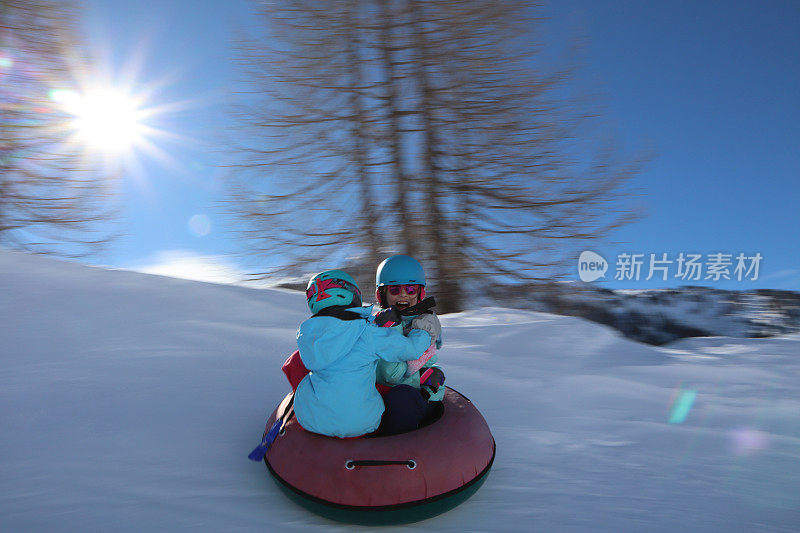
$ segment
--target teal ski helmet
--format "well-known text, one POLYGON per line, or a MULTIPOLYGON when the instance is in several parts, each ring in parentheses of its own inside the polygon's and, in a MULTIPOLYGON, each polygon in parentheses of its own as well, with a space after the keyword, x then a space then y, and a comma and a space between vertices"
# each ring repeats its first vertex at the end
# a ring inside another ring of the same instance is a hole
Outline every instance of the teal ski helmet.
POLYGON ((348 274, 341 270, 328 270, 315 275, 309 281, 306 292, 308 306, 314 315, 327 307, 340 306, 358 307, 362 305, 361 293, 354 279, 348 274))
POLYGON ((407 255, 395 255, 387 258, 379 265, 376 274, 376 297, 381 308, 386 305, 383 292, 380 288, 390 285, 411 285, 416 284, 421 286, 420 295, 420 300, 425 297, 425 287, 426 283, 424 270, 419 262, 415 259, 407 255))

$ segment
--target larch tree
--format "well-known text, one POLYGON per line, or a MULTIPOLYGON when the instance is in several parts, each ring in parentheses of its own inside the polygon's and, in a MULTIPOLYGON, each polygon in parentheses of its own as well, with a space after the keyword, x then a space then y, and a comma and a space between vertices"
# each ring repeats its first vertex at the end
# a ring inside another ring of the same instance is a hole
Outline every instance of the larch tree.
POLYGON ((469 287, 524 283, 559 276, 580 245, 603 236, 633 218, 626 202, 626 183, 638 171, 641 160, 624 161, 611 144, 605 145, 585 126, 593 117, 565 95, 574 69, 547 70, 540 66, 542 20, 536 17, 537 5, 521 1, 332 0, 328 1, 293 0, 263 7, 265 34, 243 46, 243 64, 248 68, 251 89, 242 118, 247 138, 236 172, 237 210, 262 245, 256 248, 284 268, 310 270, 359 263, 374 271, 379 255, 394 251, 416 256, 426 267, 442 312, 457 311, 475 291, 469 287), (278 192, 284 179, 292 185, 289 192, 278 192))
POLYGON ((87 68, 76 28, 79 13, 73 3, 42 0, 0 0, 0 245, 11 248, 68 256, 80 256, 97 251, 115 235, 109 224, 116 217, 117 209, 113 201, 115 179, 96 162, 86 158, 83 147, 71 140, 70 123, 74 118, 58 107, 57 94, 77 88, 77 79, 87 68))

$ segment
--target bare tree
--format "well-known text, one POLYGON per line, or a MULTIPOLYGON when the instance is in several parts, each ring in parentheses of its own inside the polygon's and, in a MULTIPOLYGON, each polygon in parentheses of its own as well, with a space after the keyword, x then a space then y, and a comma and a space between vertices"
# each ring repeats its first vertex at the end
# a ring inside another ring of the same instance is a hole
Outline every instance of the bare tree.
POLYGON ((0 0, 0 244, 20 249, 70 256, 79 256, 94 251, 112 237, 105 223, 115 215, 116 210, 109 200, 112 196, 113 180, 105 178, 97 166, 85 159, 81 147, 69 140, 69 116, 58 110, 53 101, 53 91, 76 87, 76 76, 84 70, 76 26, 78 13, 72 3, 41 0, 0 0))
POLYGON ((356 0, 327 3, 296 0, 261 6, 265 33, 241 39, 240 50, 248 87, 234 110, 241 127, 234 143, 237 160, 232 187, 235 211, 243 223, 245 241, 258 253, 276 259, 266 262, 264 275, 305 272, 333 264, 342 264, 363 255, 362 264, 377 264, 379 253, 379 225, 374 172, 378 155, 369 141, 373 136, 368 97, 377 87, 368 80, 362 56, 366 49, 357 22, 363 15, 356 0))
POLYGON ((595 141, 586 127, 593 117, 562 94, 574 73, 570 66, 549 73, 535 69, 540 48, 535 33, 541 22, 529 2, 430 2, 407 0, 414 17, 413 32, 417 57, 414 78, 421 131, 421 179, 426 183, 429 261, 434 264, 443 310, 461 309, 467 291, 459 290, 459 282, 472 279, 487 287, 501 278, 506 283, 520 283, 562 275, 576 248, 589 240, 600 238, 633 218, 625 203, 625 182, 637 172, 641 160, 616 162, 614 150, 595 141), (586 151, 593 143, 597 152, 586 151))
POLYGON ((259 223, 252 228, 273 245, 284 226, 274 229, 280 214, 290 214, 291 237, 268 249, 320 264, 321 257, 333 264, 318 240, 322 234, 329 245, 347 250, 349 254, 393 250, 415 255, 427 265, 443 312, 463 307, 464 281, 519 283, 558 275, 578 244, 602 236, 631 219, 625 205, 625 182, 636 173, 639 161, 619 162, 615 150, 605 146, 589 153, 585 124, 592 116, 563 95, 574 71, 569 68, 548 72, 536 69, 541 46, 536 33, 541 23, 531 2, 509 1, 340 0, 327 2, 297 0, 268 7, 270 53, 251 42, 245 60, 252 77, 270 98, 248 108, 251 158, 240 164, 241 175, 272 188, 284 174, 295 176, 292 194, 239 197, 240 212, 259 223), (361 198, 344 205, 322 187, 333 182, 340 194, 356 183, 361 186, 350 193, 361 198), (306 214, 309 201, 340 224, 326 223, 306 214), (364 238, 372 242, 376 225, 383 244, 364 246, 364 238), (311 248, 312 253, 301 256, 297 251, 311 248))

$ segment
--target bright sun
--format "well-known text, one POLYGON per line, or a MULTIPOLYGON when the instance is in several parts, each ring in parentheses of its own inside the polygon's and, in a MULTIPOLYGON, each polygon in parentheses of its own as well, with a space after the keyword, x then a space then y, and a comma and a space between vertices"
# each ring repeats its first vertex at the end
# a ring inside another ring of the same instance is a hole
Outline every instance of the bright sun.
POLYGON ((126 150, 135 145, 141 138, 143 128, 139 121, 140 115, 135 102, 124 94, 108 90, 96 90, 87 94, 81 99, 76 115, 75 127, 80 137, 88 144, 106 151, 115 152, 126 150))
POLYGON ((123 93, 112 89, 93 89, 81 94, 71 91, 53 91, 50 96, 56 101, 64 105, 64 109, 75 117, 71 125, 74 130, 76 138, 85 144, 90 149, 112 154, 129 151, 143 140, 145 127, 140 122, 144 113, 138 109, 137 100, 123 93))

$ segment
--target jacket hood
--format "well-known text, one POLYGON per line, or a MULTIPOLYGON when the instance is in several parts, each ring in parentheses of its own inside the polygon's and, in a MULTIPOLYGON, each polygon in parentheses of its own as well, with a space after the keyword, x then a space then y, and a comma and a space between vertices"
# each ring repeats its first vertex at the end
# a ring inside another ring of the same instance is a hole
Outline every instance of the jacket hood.
MULTIPOLYGON (((307 320, 300 325, 297 334, 297 343, 303 363, 311 371, 320 371, 333 364, 349 353, 367 326, 367 320, 341 320, 337 318, 324 316, 317 316, 307 320)), ((357 307, 347 309, 368 318, 372 307, 357 307)))

